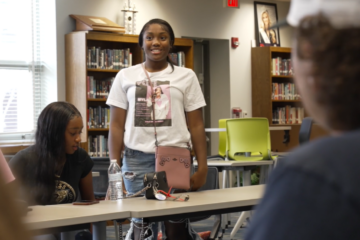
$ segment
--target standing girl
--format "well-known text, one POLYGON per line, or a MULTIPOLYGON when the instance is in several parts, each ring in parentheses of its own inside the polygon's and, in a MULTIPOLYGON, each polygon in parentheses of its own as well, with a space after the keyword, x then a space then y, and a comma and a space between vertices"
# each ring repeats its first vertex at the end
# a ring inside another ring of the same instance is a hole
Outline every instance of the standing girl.
MULTIPOLYGON (((173 30, 169 23, 160 19, 153 19, 146 23, 139 34, 139 43, 146 56, 145 62, 120 71, 117 75, 106 103, 110 106, 110 119, 109 146, 111 159, 117 159, 122 171, 127 194, 135 193, 143 188, 143 178, 145 173, 155 171, 155 141, 151 107, 147 107, 147 99, 152 91, 143 68, 147 71, 152 83, 153 87, 161 85, 161 89, 167 92, 169 97, 170 109, 167 119, 156 120, 157 138, 160 145, 167 146, 186 147, 191 140, 198 162, 198 171, 193 174, 190 181, 192 186, 192 190, 197 190, 205 183, 207 174, 206 143, 204 127, 201 108, 206 105, 195 73, 190 69, 174 66, 167 56, 173 47, 175 39, 173 30), (121 154, 123 143, 125 147, 125 155, 121 161, 121 154), (147 85, 139 84, 145 81, 147 85)), ((188 219, 177 221, 165 221, 165 230, 167 238, 171 240, 178 239, 194 239, 199 237, 191 228, 188 219)), ((156 239, 157 231, 153 224, 143 226, 141 219, 132 219, 131 227, 128 233, 127 239, 140 239, 141 229, 145 228, 145 238, 156 239), (153 231, 149 231, 151 227, 153 231)))

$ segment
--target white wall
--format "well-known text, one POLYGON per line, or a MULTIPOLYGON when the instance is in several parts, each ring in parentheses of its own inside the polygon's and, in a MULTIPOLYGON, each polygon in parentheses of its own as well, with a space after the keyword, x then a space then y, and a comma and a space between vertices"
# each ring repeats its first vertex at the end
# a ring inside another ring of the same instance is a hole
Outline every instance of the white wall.
POLYGON ((41 27, 40 35, 41 53, 41 60, 43 63, 43 71, 41 77, 41 92, 42 96, 41 109, 43 109, 48 103, 53 102, 58 100, 57 92, 57 77, 56 79, 57 71, 56 45, 56 29, 53 27, 56 23, 56 19, 54 15, 55 11, 55 2, 47 0, 40 0, 40 5, 41 17, 40 21, 41 27))
POLYGON ((57 52, 57 57, 58 61, 57 65, 58 93, 58 101, 64 101, 66 96, 65 89, 65 36, 66 34, 75 30, 75 20, 68 16, 71 14, 104 17, 119 24, 122 19, 122 14, 121 9, 123 5, 123 0, 56 0, 56 10, 57 52))
MULTIPOLYGON (((230 78, 229 63, 229 52, 227 48, 230 41, 226 40, 210 40, 209 43, 210 67, 210 110, 211 127, 215 128, 218 127, 219 119, 229 118, 230 116, 229 107, 231 103, 231 93, 230 95, 231 89, 229 80, 230 78)), ((211 141, 210 143, 211 155, 215 155, 218 154, 219 134, 217 133, 211 133, 211 141)))
MULTIPOLYGON (((223 8, 223 0, 133 0, 139 13, 137 19, 137 32, 139 33, 143 24, 153 18, 162 18, 168 21, 174 29, 176 37, 189 36, 203 38, 228 39, 232 37, 238 37, 240 41, 240 46, 236 49, 232 49, 229 45, 230 53, 230 84, 231 94, 229 112, 231 107, 240 107, 248 112, 248 116, 251 116, 251 50, 250 52, 251 40, 255 37, 254 16, 254 0, 240 0, 240 9, 223 8)), ((125 0, 56 0, 57 35, 58 77, 58 96, 59 100, 65 100, 65 90, 64 35, 74 29, 74 21, 67 15, 72 14, 89 15, 105 17, 123 26, 121 9, 125 0)), ((290 48, 291 28, 285 28, 280 30, 281 46, 290 48)), ((289 9, 289 2, 275 2, 277 5, 279 19, 284 19, 289 9)))

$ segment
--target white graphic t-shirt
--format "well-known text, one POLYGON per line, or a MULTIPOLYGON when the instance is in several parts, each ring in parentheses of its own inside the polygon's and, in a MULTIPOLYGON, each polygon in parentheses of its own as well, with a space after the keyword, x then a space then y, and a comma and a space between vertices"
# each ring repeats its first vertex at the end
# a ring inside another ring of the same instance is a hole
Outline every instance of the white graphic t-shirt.
POLYGON ((153 120, 155 115, 157 134, 159 145, 185 147, 190 140, 190 134, 187 128, 185 117, 185 112, 189 112, 200 108, 206 105, 198 80, 194 72, 190 69, 174 66, 174 72, 169 64, 166 69, 159 72, 148 73, 151 80, 155 102, 153 110, 151 99, 151 88, 143 69, 140 64, 121 70, 117 75, 111 89, 107 102, 107 104, 127 110, 127 115, 125 129, 124 144, 129 148, 149 153, 155 153, 155 142, 153 120))

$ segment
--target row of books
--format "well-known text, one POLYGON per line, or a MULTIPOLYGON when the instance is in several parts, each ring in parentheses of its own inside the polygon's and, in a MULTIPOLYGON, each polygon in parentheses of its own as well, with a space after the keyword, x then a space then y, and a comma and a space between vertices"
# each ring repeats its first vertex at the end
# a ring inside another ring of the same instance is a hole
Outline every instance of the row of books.
POLYGON ((88 137, 88 153, 90 156, 91 157, 108 157, 109 155, 108 142, 108 138, 107 138, 103 135, 97 135, 95 136, 91 135, 89 136, 88 137))
POLYGON ((96 80, 93 76, 87 76, 87 97, 90 98, 104 98, 106 99, 108 97, 110 90, 115 78, 113 77, 108 78, 100 80, 96 80))
POLYGON ((182 51, 175 53, 169 53, 169 55, 168 55, 173 64, 180 67, 185 67, 185 53, 182 51))
POLYGON ((273 116, 272 123, 275 124, 301 124, 304 117, 304 108, 300 107, 293 107, 289 105, 288 105, 284 107, 279 107, 273 110, 273 116))
POLYGON ((300 98, 300 96, 298 92, 294 83, 272 83, 272 99, 275 100, 299 100, 300 98))
POLYGON ((108 107, 104 107, 98 106, 96 107, 89 107, 87 111, 88 128, 90 129, 93 128, 105 128, 105 129, 109 128, 110 116, 110 110, 108 107))
POLYGON ((102 49, 99 47, 90 47, 87 51, 87 68, 90 69, 114 69, 118 70, 132 66, 132 55, 129 48, 123 49, 102 49))
POLYGON ((283 59, 280 57, 276 57, 278 58, 272 58, 271 67, 271 71, 272 75, 279 75, 292 76, 294 73, 291 59, 283 59))

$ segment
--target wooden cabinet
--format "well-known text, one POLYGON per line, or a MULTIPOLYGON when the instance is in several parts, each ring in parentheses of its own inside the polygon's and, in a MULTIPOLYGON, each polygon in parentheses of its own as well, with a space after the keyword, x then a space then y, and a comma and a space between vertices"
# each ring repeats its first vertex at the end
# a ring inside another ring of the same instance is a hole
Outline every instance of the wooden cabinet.
MULTIPOLYGON (((107 107, 105 98, 88 98, 87 77, 92 76, 98 81, 115 77, 119 70, 109 69, 99 69, 87 68, 87 56, 88 48, 95 47, 101 47, 101 49, 125 49, 129 48, 132 55, 132 65, 138 64, 144 61, 144 55, 142 50, 138 43, 138 35, 124 35, 101 32, 81 31, 79 32, 71 32, 65 36, 66 86, 66 100, 76 106, 80 112, 83 118, 84 130, 81 136, 82 140, 82 147, 87 150, 87 142, 88 136, 93 135, 93 136, 100 135, 108 136, 108 128, 88 128, 87 109, 90 107, 107 107)), ((172 51, 175 52, 183 51, 185 54, 185 67, 193 69, 193 40, 189 39, 176 38, 172 51)))
MULTIPOLYGON (((251 49, 252 79, 252 117, 267 117, 271 126, 291 126, 290 135, 290 139, 288 142, 284 142, 284 131, 271 131, 271 135, 272 151, 277 151, 282 152, 287 151, 299 145, 298 139, 299 137, 300 123, 290 121, 277 124, 277 116, 273 116, 275 111, 280 108, 284 108, 287 106, 294 108, 302 108, 302 104, 300 99, 287 99, 275 100, 273 92, 273 83, 286 85, 293 84, 293 76, 288 71, 276 73, 273 67, 273 59, 291 59, 291 48, 271 47, 257 47, 251 49)), ((326 132, 317 125, 313 125, 312 138, 315 138, 326 134, 326 132)), ((304 117, 306 117, 306 113, 304 113, 304 117)))

